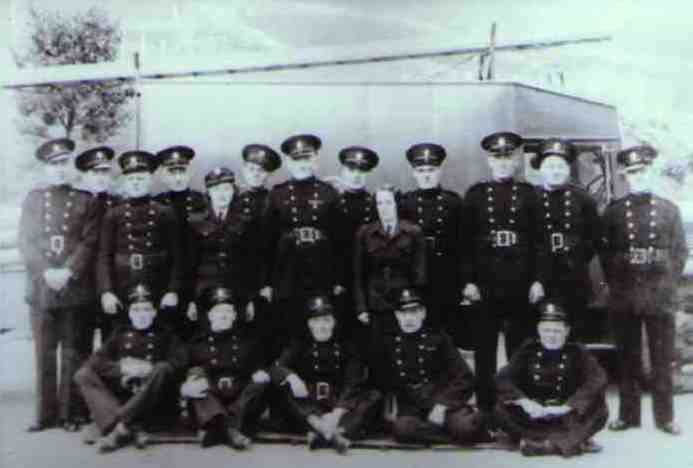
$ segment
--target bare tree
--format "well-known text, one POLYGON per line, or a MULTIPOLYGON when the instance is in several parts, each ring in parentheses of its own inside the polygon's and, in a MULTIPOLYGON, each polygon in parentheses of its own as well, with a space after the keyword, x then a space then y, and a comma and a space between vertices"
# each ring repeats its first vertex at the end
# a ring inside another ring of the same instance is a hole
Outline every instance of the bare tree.
MULTIPOLYGON (((24 118, 18 123, 21 133, 36 138, 46 138, 54 127, 61 128, 65 136, 89 142, 102 142, 114 136, 132 117, 127 101, 135 95, 134 89, 127 84, 115 81, 65 86, 43 86, 20 91, 17 99, 20 115, 24 118)), ((44 10, 31 6, 27 26, 28 39, 24 49, 13 54, 18 67, 78 64, 90 64, 112 61, 116 58, 122 39, 122 33, 118 24, 103 11, 95 8, 69 16, 53 10, 44 10)))

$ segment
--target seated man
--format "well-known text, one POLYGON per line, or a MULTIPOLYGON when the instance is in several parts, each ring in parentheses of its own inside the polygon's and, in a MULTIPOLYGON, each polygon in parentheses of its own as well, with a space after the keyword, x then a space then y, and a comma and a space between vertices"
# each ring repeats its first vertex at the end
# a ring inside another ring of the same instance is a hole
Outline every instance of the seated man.
POLYGON ((423 443, 468 443, 478 441, 486 434, 481 413, 475 412, 467 402, 474 390, 474 375, 446 333, 423 327, 427 311, 421 297, 411 289, 404 289, 399 293, 395 313, 398 329, 393 333, 386 333, 373 344, 371 350, 375 378, 380 388, 393 396, 397 414, 394 423, 394 437, 400 442, 423 443))
POLYGON ((96 426, 102 436, 99 440, 99 451, 106 452, 114 450, 133 439, 138 429, 146 427, 159 427, 174 422, 177 417, 177 401, 175 395, 176 375, 186 366, 187 356, 184 348, 176 336, 154 324, 157 311, 153 304, 153 296, 148 287, 138 284, 128 292, 130 325, 117 328, 102 348, 95 352, 76 374, 75 379, 84 397, 96 426))
POLYGON ((364 430, 378 413, 380 394, 377 390, 365 390, 363 386, 366 376, 366 370, 355 349, 349 344, 339 339, 337 332, 337 321, 330 300, 324 296, 316 296, 309 299, 307 305, 307 325, 311 336, 295 340, 283 352, 271 371, 272 380, 283 388, 281 403, 284 415, 292 430, 307 431, 310 449, 331 444, 339 453, 345 453, 350 445, 350 440, 365 436, 364 430))
POLYGON ((269 375, 261 368, 264 364, 264 346, 255 334, 247 333, 243 327, 236 324, 238 316, 235 302, 229 289, 221 287, 212 287, 203 295, 208 309, 209 329, 198 333, 193 337, 189 345, 190 365, 186 379, 181 388, 181 395, 190 400, 194 416, 201 431, 201 446, 206 447, 226 441, 234 448, 241 450, 249 447, 252 441, 246 434, 251 431, 265 407, 263 395, 270 381, 269 375))
POLYGON ((561 307, 553 302, 547 301, 541 304, 538 328, 539 340, 529 340, 514 354, 508 365, 499 372, 496 379, 499 399, 496 408, 498 423, 515 441, 519 440, 522 454, 526 456, 552 454, 567 456, 577 455, 584 451, 599 451, 600 447, 589 439, 605 426, 608 416, 608 410, 605 399, 605 391, 608 383, 606 374, 597 361, 582 345, 566 342, 570 329, 566 322, 567 316, 561 307))

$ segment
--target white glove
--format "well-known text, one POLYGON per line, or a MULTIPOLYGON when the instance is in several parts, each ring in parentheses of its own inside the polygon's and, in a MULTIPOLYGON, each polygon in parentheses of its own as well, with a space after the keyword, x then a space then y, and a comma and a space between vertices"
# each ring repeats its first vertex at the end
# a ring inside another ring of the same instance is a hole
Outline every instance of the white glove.
POLYGON ((545 297, 545 293, 543 285, 539 282, 535 282, 531 286, 529 292, 529 300, 530 304, 535 304, 545 297))
POLYGON ((43 272, 43 276, 44 280, 50 289, 58 291, 62 288, 59 276, 57 273, 58 270, 53 268, 48 268, 43 272))
POLYGON ((544 406, 533 400, 526 398, 524 398, 517 401, 516 402, 531 419, 536 419, 544 417, 546 413, 544 406))
POLYGON ((558 405, 556 406, 548 406, 544 407, 545 416, 549 416, 560 417, 571 412, 572 408, 566 405, 558 405))
POLYGON ((191 321, 197 321, 198 319, 198 313, 196 305, 194 302, 190 302, 187 309, 187 318, 191 321))
POLYGON ((270 377, 268 373, 266 371, 262 370, 257 370, 252 376, 252 381, 257 384, 262 384, 269 383, 270 381, 270 377))
POLYGON ((338 296, 344 293, 347 290, 341 285, 335 285, 333 289, 333 294, 336 296, 338 296))
POLYGON ((249 301, 246 307, 245 313, 246 321, 251 322, 254 320, 255 316, 255 310, 254 303, 253 301, 249 301))
POLYGON ((60 268, 54 270, 54 280, 57 281, 57 290, 61 290, 65 287, 72 276, 72 271, 68 268, 60 268))
POLYGON ((290 374, 286 379, 290 387, 292 393, 295 398, 307 398, 309 393, 304 381, 296 374, 290 374))
POLYGON ((163 297, 160 304, 161 308, 170 307, 176 307, 178 304, 178 294, 174 292, 167 292, 163 297))
POLYGON ((209 383, 207 378, 190 378, 183 383, 180 390, 181 396, 188 398, 197 399, 205 398, 209 390, 209 383))
POLYGON ((117 313, 119 309, 123 307, 122 304, 116 295, 111 292, 106 292, 102 294, 101 299, 102 308, 106 314, 113 315, 117 313))
POLYGON ((273 290, 271 286, 264 286, 260 291, 260 295, 265 298, 268 302, 272 301, 273 294, 273 290))
POLYGON ((468 301, 475 302, 481 300, 481 294, 479 289, 477 285, 473 283, 467 283, 464 288, 462 294, 464 299, 468 301))
POLYGON ((370 322, 370 314, 367 312, 362 312, 357 317, 360 322, 364 324, 369 324, 370 322))
POLYGON ((428 421, 435 425, 442 426, 445 421, 445 414, 447 407, 444 405, 439 404, 435 404, 431 410, 428 416, 428 421))

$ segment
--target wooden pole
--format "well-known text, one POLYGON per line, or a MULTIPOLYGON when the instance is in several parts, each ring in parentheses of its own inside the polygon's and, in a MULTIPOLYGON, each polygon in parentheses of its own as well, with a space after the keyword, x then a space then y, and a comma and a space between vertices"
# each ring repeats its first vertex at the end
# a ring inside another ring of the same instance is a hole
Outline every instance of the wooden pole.
POLYGON ((486 80, 494 80, 494 60, 495 56, 496 36, 497 25, 495 21, 492 24, 490 38, 490 45, 488 54, 489 58, 488 66, 486 80))

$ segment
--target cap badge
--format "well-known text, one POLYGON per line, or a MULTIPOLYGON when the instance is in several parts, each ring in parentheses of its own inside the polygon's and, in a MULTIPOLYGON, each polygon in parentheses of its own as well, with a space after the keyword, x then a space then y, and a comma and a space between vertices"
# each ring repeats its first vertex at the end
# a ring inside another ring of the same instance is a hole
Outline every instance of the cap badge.
POLYGON ((138 162, 137 157, 134 156, 129 158, 126 164, 126 168, 131 169, 135 168, 138 166, 138 162))

